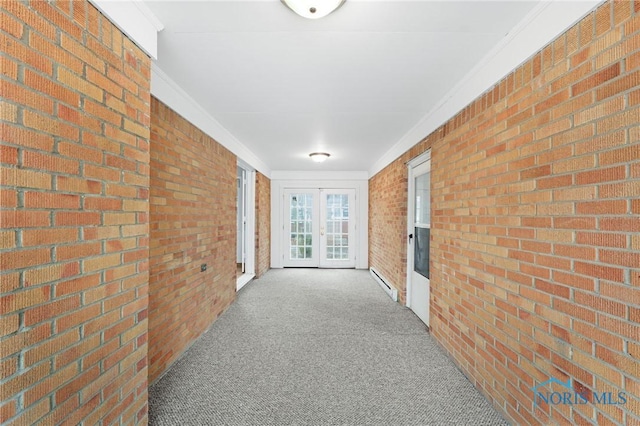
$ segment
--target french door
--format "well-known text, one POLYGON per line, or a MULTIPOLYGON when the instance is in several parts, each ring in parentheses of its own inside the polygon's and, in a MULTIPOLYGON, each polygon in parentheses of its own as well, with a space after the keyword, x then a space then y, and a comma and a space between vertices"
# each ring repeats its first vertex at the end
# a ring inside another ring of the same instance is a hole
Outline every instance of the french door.
POLYGON ((429 323, 430 294, 429 265, 430 235, 431 222, 430 211, 430 152, 409 164, 408 223, 408 242, 407 259, 408 263, 407 278, 407 305, 428 327, 429 323))
POLYGON ((283 266, 290 267, 355 268, 355 195, 355 189, 284 189, 284 253, 283 266))

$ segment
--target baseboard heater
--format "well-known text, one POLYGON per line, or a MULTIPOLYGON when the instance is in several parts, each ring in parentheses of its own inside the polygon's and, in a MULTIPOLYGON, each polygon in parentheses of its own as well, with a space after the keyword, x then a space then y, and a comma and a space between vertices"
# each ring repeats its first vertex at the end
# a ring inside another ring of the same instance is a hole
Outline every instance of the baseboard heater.
POLYGON ((379 284, 382 288, 393 300, 397 302, 398 298, 398 290, 388 284, 386 280, 374 267, 370 268, 370 272, 372 276, 379 284))

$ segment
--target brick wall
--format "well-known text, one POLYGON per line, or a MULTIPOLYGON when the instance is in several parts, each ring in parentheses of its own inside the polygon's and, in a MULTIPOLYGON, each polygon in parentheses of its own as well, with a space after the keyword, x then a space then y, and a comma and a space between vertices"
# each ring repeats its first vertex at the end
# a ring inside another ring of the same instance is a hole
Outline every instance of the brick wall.
POLYGON ((236 289, 236 187, 237 159, 233 154, 158 100, 152 97, 151 112, 150 254, 149 329, 149 378, 152 383, 193 343, 234 300, 236 289), (199 269, 205 262, 208 268, 204 273, 199 269))
POLYGON ((256 172, 256 236, 255 241, 256 259, 255 264, 256 278, 260 277, 270 269, 270 240, 271 218, 271 196, 270 179, 258 172, 256 172))
POLYGON ((148 217, 149 59, 88 2, 5 1, 1 2, 2 88, 1 173, 0 248, 1 269, 0 370, 0 414, 3 424, 78 424, 147 422, 147 359, 148 217))
POLYGON ((371 179, 371 265, 382 271, 400 289, 404 288, 406 202, 400 194, 406 192, 406 161, 432 146, 432 186, 431 325, 433 334, 475 385, 515 424, 561 423, 640 424, 640 202, 640 2, 609 1, 597 9, 494 86, 421 143, 371 179), (548 379, 571 380, 574 389, 585 392, 593 403, 593 393, 626 392, 627 404, 539 405, 535 408, 532 388, 548 379))

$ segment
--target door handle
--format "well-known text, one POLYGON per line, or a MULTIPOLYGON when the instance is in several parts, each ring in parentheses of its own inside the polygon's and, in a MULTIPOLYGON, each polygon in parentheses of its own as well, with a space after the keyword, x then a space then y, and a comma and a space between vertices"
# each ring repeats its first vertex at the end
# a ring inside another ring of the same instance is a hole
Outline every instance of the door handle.
POLYGON ((413 234, 409 234, 408 237, 410 240, 413 238, 413 234))

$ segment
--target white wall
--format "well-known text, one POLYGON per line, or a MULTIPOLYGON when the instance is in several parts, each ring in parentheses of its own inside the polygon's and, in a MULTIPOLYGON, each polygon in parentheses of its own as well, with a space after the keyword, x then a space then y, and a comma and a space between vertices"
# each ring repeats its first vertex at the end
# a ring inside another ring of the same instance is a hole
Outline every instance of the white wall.
POLYGON ((320 189, 356 189, 356 209, 355 213, 356 223, 356 269, 368 269, 368 172, 295 172, 273 171, 271 177, 271 268, 283 268, 283 251, 284 239, 283 235, 284 217, 284 189, 291 188, 320 189))

